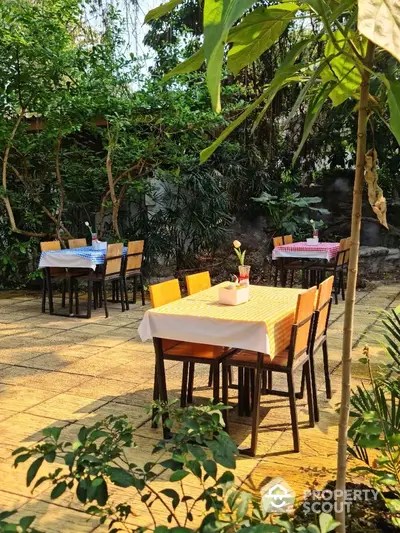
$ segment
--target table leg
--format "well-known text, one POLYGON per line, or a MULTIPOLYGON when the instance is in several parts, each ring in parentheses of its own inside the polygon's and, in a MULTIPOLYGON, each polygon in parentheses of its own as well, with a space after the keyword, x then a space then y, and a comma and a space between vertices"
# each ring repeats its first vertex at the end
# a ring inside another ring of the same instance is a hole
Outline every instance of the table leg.
POLYGON ((91 318, 91 314, 92 296, 93 282, 92 280, 93 274, 92 270, 90 273, 89 271, 88 288, 88 294, 87 309, 87 313, 86 317, 89 319, 91 318))
MULTIPOLYGON (((168 402, 165 369, 163 351, 162 343, 162 339, 158 338, 154 338, 153 341, 155 349, 156 361, 156 366, 158 377, 158 381, 159 397, 161 402, 166 405, 168 402)), ((170 430, 166 427, 165 423, 169 415, 165 414, 163 416, 163 438, 166 439, 170 438, 170 430)))
POLYGON ((46 270, 47 289, 49 301, 49 305, 50 315, 54 314, 53 292, 52 284, 51 281, 50 268, 46 268, 46 270))

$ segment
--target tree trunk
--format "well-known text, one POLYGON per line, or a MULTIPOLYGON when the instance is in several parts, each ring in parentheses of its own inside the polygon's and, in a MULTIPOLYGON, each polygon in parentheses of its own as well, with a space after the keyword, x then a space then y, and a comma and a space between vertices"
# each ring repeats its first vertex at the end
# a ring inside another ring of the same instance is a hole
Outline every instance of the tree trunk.
MULTIPOLYGON (((354 183, 351 232, 351 246, 348 270, 348 275, 345 305, 342 360, 342 382, 338 445, 337 474, 336 488, 338 492, 336 518, 340 523, 337 532, 342 533, 346 531, 344 498, 346 483, 347 437, 351 388, 351 360, 353 325, 358 267, 358 262, 362 207, 362 197, 365 161, 368 105, 370 73, 365 69, 362 73, 362 82, 360 88, 360 96, 358 116, 357 147, 355 179, 354 183)), ((365 65, 370 69, 373 62, 374 46, 371 42, 368 42, 365 60, 365 65)))
POLYGON ((59 240, 62 241, 62 236, 60 231, 62 224, 62 216, 64 207, 65 195, 60 165, 60 155, 62 139, 62 135, 60 134, 57 139, 56 146, 56 157, 55 164, 56 176, 59 189, 59 210, 57 215, 56 224, 56 230, 59 240))
POLYGON ((9 198, 7 194, 7 174, 8 160, 10 151, 14 138, 23 118, 25 113, 25 109, 21 108, 19 115, 8 140, 5 150, 3 158, 2 173, 2 185, 3 193, 1 196, 5 205, 9 219, 12 232, 19 232, 17 228, 15 219, 11 203, 9 198))
POLYGON ((118 238, 120 237, 118 225, 118 218, 119 204, 118 199, 115 192, 115 186, 113 178, 112 170, 111 151, 110 147, 107 152, 106 164, 108 183, 112 205, 112 221, 113 231, 118 238))

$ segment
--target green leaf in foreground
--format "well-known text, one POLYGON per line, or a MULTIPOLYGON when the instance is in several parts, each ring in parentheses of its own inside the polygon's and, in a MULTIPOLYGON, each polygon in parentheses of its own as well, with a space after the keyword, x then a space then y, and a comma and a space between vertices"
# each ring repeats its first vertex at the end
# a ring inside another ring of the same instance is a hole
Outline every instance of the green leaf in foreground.
POLYGON ((169 13, 170 12, 181 3, 184 1, 182 0, 171 0, 168 2, 164 3, 157 7, 151 10, 146 14, 144 22, 147 23, 153 20, 156 20, 169 13))

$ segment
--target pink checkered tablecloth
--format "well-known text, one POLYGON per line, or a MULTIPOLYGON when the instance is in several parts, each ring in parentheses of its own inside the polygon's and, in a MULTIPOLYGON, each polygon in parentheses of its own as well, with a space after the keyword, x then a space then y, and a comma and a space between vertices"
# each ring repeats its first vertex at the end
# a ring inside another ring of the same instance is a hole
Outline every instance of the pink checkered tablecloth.
POLYGON ((310 245, 305 242, 298 242, 290 244, 275 247, 272 253, 272 259, 275 260, 279 258, 291 258, 324 259, 329 261, 335 258, 339 250, 339 243, 331 243, 321 242, 317 244, 312 244, 310 245))

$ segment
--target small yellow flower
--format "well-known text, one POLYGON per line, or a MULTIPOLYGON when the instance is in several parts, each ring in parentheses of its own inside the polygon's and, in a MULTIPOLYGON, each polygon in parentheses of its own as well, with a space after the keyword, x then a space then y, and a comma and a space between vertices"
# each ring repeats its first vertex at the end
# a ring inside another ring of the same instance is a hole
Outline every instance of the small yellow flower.
POLYGON ((234 248, 240 248, 241 246, 241 245, 240 241, 236 240, 234 240, 233 243, 234 248))

